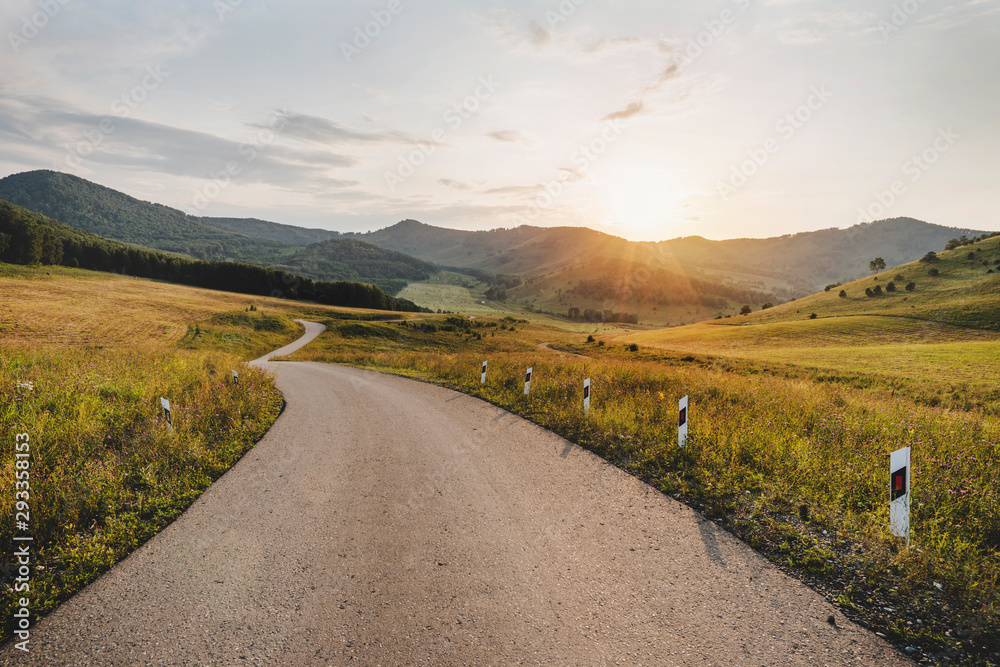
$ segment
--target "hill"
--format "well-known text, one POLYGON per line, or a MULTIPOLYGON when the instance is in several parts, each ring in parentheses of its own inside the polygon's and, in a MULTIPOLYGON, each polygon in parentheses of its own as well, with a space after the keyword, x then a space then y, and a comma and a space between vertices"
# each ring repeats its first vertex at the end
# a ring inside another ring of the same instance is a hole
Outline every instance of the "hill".
POLYGON ((333 305, 394 310, 420 310, 414 303, 389 296, 380 289, 371 285, 343 281, 335 282, 318 281, 276 269, 241 263, 198 260, 110 240, 84 232, 0 199, 0 261, 24 265, 61 265, 166 280, 183 284, 248 294, 282 296, 294 299, 303 298, 333 305))
POLYGON ((305 251, 309 245, 324 242, 341 236, 335 232, 297 227, 253 219, 201 218, 158 204, 139 200, 117 191, 69 174, 43 170, 12 175, 0 180, 0 198, 100 237, 206 260, 243 262, 279 268, 309 276, 317 280, 351 280, 378 284, 397 294, 408 281, 424 279, 428 272, 426 263, 354 241, 334 251, 331 246, 305 251), (308 269, 296 265, 296 256, 310 263, 308 269), (326 255, 335 256, 335 261, 324 261, 326 255), (377 263, 373 261, 373 255, 380 255, 377 263), (398 268, 390 265, 399 261, 398 268))
POLYGON ((395 295, 406 286, 408 282, 426 280, 439 271, 434 265, 404 254, 352 239, 331 239, 319 243, 315 243, 295 252, 286 262, 287 268, 316 279, 332 279, 370 282, 395 295))
POLYGON ((251 218, 230 218, 202 217, 205 223, 241 234, 291 245, 307 245, 341 237, 340 233, 334 231, 319 229, 311 229, 251 218))
POLYGON ((847 284, 762 311, 679 328, 643 332, 617 337, 615 341, 674 352, 701 354, 836 369, 842 372, 902 376, 937 386, 933 391, 941 392, 941 381, 977 384, 992 383, 1000 368, 1000 234, 955 247, 847 284))
POLYGON ((485 284, 471 296, 477 300, 492 298, 484 289, 494 283, 482 274, 513 275, 523 278, 523 284, 504 293, 508 307, 567 316, 571 310, 628 314, 642 323, 660 326, 694 323, 737 310, 745 303, 755 307, 809 294, 829 284, 863 276, 869 260, 879 255, 894 264, 916 259, 931 248, 943 246, 950 238, 979 233, 939 226, 906 217, 841 229, 830 229, 772 238, 714 241, 695 236, 653 243, 632 242, 590 229, 565 227, 547 228, 526 226, 486 231, 443 229, 408 219, 379 231, 347 236, 401 252, 476 276, 485 284))
POLYGON ((202 219, 162 205, 139 200, 117 191, 68 174, 44 170, 16 174, 0 180, 0 198, 86 232, 109 239, 187 255, 199 259, 241 261, 261 263, 270 257, 282 254, 286 244, 253 237, 209 224, 202 219))
POLYGON ((438 228, 407 219, 391 227, 353 237, 445 266, 474 268, 523 276, 527 279, 543 277, 599 259, 625 261, 655 269, 699 269, 704 277, 721 282, 729 280, 760 291, 804 295, 833 282, 850 280, 864 275, 868 260, 879 255, 892 265, 916 259, 931 248, 942 247, 950 238, 982 232, 944 227, 909 218, 897 218, 840 229, 829 229, 771 238, 715 241, 693 236, 653 243, 636 243, 589 229, 562 227, 551 228, 523 227, 485 231, 464 231, 438 228))

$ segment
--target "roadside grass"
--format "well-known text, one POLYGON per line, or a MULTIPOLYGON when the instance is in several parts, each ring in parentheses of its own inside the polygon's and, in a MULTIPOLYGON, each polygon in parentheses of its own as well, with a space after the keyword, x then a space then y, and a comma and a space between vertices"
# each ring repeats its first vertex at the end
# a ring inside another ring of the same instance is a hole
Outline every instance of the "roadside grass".
MULTIPOLYGON (((16 534, 32 536, 30 590, 26 593, 12 590, 17 571, 12 548, 5 550, 0 582, 3 623, 0 641, 11 639, 16 599, 28 596, 33 622, 100 575, 176 518, 194 499, 259 440, 281 411, 282 399, 269 376, 241 363, 298 338, 302 327, 292 322, 302 305, 58 267, 16 267, 0 264, 0 424, 0 511, 11 520, 0 524, 0 544, 13 545, 15 506, 15 434, 26 433, 30 439, 29 531, 16 534), (173 430, 166 430, 158 398, 171 401, 173 430), (239 385, 232 384, 230 370, 239 371, 239 385)), ((311 306, 306 310, 332 317, 385 317, 389 314, 311 306)))
MULTIPOLYGON (((176 518, 196 497, 252 447, 279 414, 283 400, 271 381, 259 370, 242 367, 238 356, 216 353, 181 353, 156 346, 138 346, 129 348, 43 350, 6 348, 0 358, 0 431, 5 434, 0 496, 3 515, 13 518, 15 491, 14 434, 25 433, 30 437, 29 531, 22 533, 32 536, 30 592, 16 595, 13 589, 14 563, 6 562, 3 585, 4 640, 11 638, 16 597, 29 597, 32 617, 38 618, 93 580, 176 518), (161 395, 171 401, 173 432, 167 431, 159 405, 161 395), (229 370, 240 369, 240 385, 231 384, 229 370)), ((13 545, 13 520, 0 524, 0 543, 13 545)))
MULTIPOLYGON (((1000 418, 974 405, 971 410, 946 410, 911 399, 925 389, 915 381, 876 375, 855 375, 852 380, 830 379, 831 372, 753 361, 675 355, 645 350, 630 352, 623 344, 583 344, 579 335, 557 341, 555 347, 585 354, 590 359, 566 358, 537 348, 538 340, 554 340, 553 331, 537 325, 519 325, 517 330, 482 339, 385 324, 399 334, 355 336, 333 328, 291 358, 348 364, 418 377, 482 398, 555 431, 704 512, 783 567, 812 584, 851 617, 883 633, 899 646, 917 646, 943 663, 996 664, 1000 661, 1000 503, 996 470, 1000 449, 1000 418), (913 542, 909 550, 888 533, 888 453, 907 444, 913 448, 913 542), (682 451, 676 446, 676 402, 684 395, 691 396, 690 446, 682 451), (589 417, 582 414, 582 381, 593 379, 593 406, 589 417), (523 396, 524 369, 534 366, 531 397, 523 396), (480 363, 489 360, 487 384, 479 383, 480 363)), ((497 320, 478 322, 484 328, 497 320)))

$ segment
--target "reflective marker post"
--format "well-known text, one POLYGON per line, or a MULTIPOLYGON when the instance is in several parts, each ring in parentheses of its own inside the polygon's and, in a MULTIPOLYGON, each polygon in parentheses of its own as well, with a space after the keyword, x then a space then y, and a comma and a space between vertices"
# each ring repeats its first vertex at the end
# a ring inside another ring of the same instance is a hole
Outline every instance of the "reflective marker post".
POLYGON ((910 493, 911 485, 910 475, 911 461, 911 447, 905 447, 890 454, 890 530, 894 536, 906 538, 908 547, 910 540, 910 519, 911 497, 910 493))
POLYGON ((481 380, 481 384, 485 384, 486 380, 487 370, 487 361, 484 360, 482 363, 481 380))
POLYGON ((528 396, 530 391, 530 387, 533 369, 533 367, 529 367, 526 372, 524 394, 526 396, 528 396))
POLYGON ((589 378, 584 380, 584 399, 583 403, 584 409, 585 414, 589 414, 590 409, 591 395, 591 381, 589 378))
POLYGON ((165 420, 167 425, 168 431, 172 431, 172 426, 171 411, 170 402, 165 398, 161 397, 160 401, 163 411, 165 420))
POLYGON ((682 448, 686 447, 688 431, 688 413, 689 397, 687 395, 679 401, 678 416, 678 445, 682 448))

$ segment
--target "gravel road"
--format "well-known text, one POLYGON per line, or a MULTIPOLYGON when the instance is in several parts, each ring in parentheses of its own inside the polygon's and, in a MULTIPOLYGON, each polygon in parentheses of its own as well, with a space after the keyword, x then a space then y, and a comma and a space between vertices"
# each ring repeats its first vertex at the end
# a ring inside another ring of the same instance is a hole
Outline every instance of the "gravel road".
POLYGON ((29 656, 6 646, 0 654, 3 665, 460 665, 563 664, 680 665, 914 665, 873 634, 853 625, 814 592, 779 571, 736 539, 687 508, 567 441, 485 402, 435 386, 346 367, 257 360, 275 373, 289 406, 262 441, 164 531, 40 623, 32 632, 29 656))

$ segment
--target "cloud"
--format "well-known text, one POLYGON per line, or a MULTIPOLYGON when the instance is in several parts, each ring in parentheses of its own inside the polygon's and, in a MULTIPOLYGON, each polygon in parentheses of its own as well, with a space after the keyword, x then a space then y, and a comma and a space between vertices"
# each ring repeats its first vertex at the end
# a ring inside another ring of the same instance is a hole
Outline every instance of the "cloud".
POLYGON ((634 46, 643 43, 642 39, 635 37, 619 37, 617 38, 607 38, 584 44, 580 49, 586 53, 597 53, 605 51, 616 50, 621 48, 634 46))
POLYGON ((528 39, 536 48, 542 48, 548 45, 552 39, 552 34, 533 19, 529 24, 528 29, 528 39))
POLYGON ((531 146, 532 144, 531 140, 521 132, 516 130, 500 130, 489 133, 485 135, 501 142, 510 143, 516 143, 525 146, 531 146))
MULTIPOLYGON (((283 126, 282 135, 293 137, 304 141, 323 144, 361 143, 394 143, 414 145, 434 145, 438 143, 428 139, 422 139, 399 131, 366 132, 352 129, 329 119, 297 113, 281 112, 280 121, 283 126)), ((267 126, 252 123, 250 127, 261 129, 267 126)))
POLYGON ((868 31, 878 22, 878 16, 869 12, 853 12, 837 10, 838 11, 813 11, 782 20, 777 25, 778 39, 784 45, 805 45, 825 42, 835 35, 855 36, 868 31))
POLYGON ((72 171, 102 165, 198 179, 211 179, 213 174, 225 173, 227 165, 236 164, 239 171, 231 176, 233 181, 260 183, 304 190, 338 189, 360 185, 357 181, 332 177, 328 171, 355 166, 358 158, 324 150, 306 149, 282 143, 282 131, 276 128, 272 142, 265 141, 262 132, 235 141, 207 133, 131 118, 95 115, 50 98, 23 97, 15 99, 0 100, 0 134, 7 143, 20 144, 23 150, 34 156, 33 167, 44 165, 63 171, 72 171))
POLYGON ((623 120, 639 115, 647 110, 646 97, 650 94, 660 89, 667 83, 681 75, 682 71, 678 61, 674 61, 661 70, 655 81, 643 87, 638 94, 636 99, 631 102, 623 109, 611 113, 601 118, 600 121, 617 120, 623 120))
POLYGON ((528 195, 532 195, 544 191, 544 186, 539 184, 528 186, 508 186, 487 190, 482 194, 491 195, 511 196, 528 195))
POLYGON ((567 174, 567 177, 559 179, 569 183, 578 182, 585 178, 585 174, 577 169, 560 167, 556 170, 567 174))
POLYGON ((448 178, 442 178, 437 181, 442 185, 455 189, 465 191, 472 190, 474 186, 468 183, 448 178))
POLYGON ((602 121, 627 119, 640 114, 645 110, 645 103, 640 99, 630 103, 623 109, 609 114, 599 119, 602 121))

